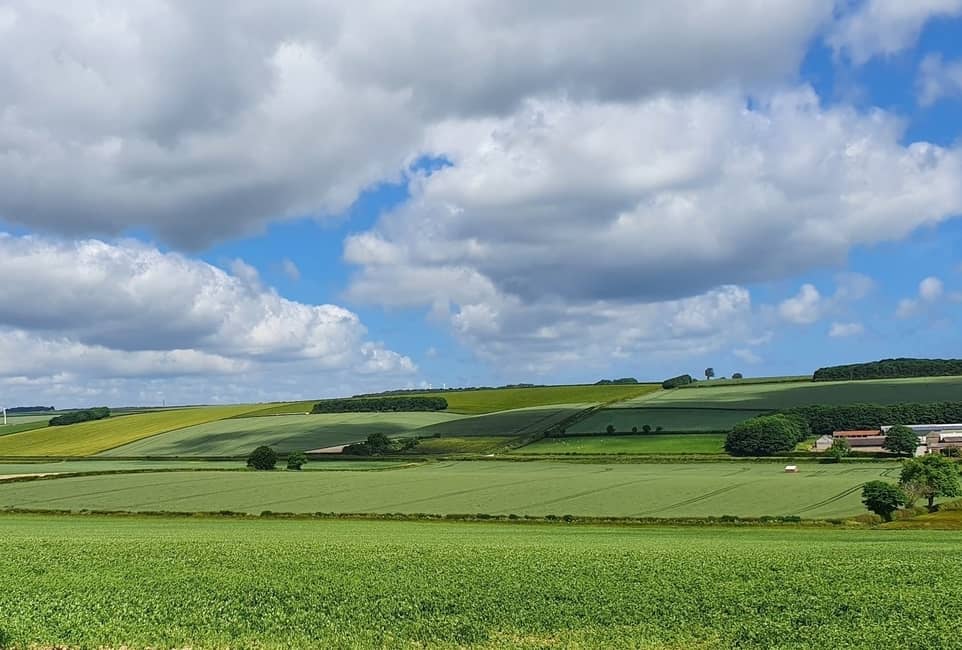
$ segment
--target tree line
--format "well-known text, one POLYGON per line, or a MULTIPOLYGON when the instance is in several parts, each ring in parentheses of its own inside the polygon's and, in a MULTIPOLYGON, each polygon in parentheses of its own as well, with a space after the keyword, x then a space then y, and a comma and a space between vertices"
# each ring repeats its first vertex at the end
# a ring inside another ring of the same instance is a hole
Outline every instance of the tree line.
POLYGON ((851 430, 876 429, 886 425, 905 424, 941 424, 962 422, 962 402, 932 402, 928 403, 904 403, 887 405, 867 404, 833 405, 812 405, 795 407, 782 412, 802 417, 807 423, 814 435, 831 435, 834 431, 851 430))
POLYGON ((594 383, 594 385, 632 385, 640 383, 636 378, 632 377, 623 377, 625 378, 609 379, 602 379, 594 383))
POLYGON ((88 421, 93 421, 103 419, 110 416, 110 409, 106 407, 98 407, 89 409, 75 411, 51 418, 48 422, 49 426, 62 426, 75 424, 88 421))
POLYGON ((812 377, 814 381, 856 380, 902 378, 962 375, 962 359, 932 359, 898 358, 862 363, 824 367, 817 369, 812 377))
POLYGON ((662 389, 671 389, 691 384, 694 380, 690 374, 684 374, 664 380, 662 383, 662 389))
POLYGON ((410 396, 400 397, 361 398, 324 400, 315 404, 311 412, 315 414, 328 413, 365 412, 418 411, 436 411, 445 410, 448 406, 447 400, 442 397, 410 396))
POLYGON ((56 409, 52 406, 19 406, 19 407, 6 408, 8 414, 22 413, 39 412, 53 411, 56 409))

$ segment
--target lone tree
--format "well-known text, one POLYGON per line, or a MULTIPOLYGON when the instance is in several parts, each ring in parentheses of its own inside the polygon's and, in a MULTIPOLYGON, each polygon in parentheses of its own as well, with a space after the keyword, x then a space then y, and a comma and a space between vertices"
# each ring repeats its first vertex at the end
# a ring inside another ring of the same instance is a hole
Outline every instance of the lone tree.
POLYGON ((851 450, 849 442, 843 438, 836 438, 832 443, 828 450, 828 455, 836 462, 840 462, 844 457, 849 455, 851 450))
POLYGON ((307 456, 301 450, 288 455, 287 460, 287 470, 295 470, 299 471, 308 461, 307 456))
POLYGON ((918 446, 918 434, 910 428, 901 425, 897 425, 890 428, 887 433, 883 444, 883 448, 899 455, 905 455, 911 457, 915 452, 918 446))
POLYGON ((267 446, 258 446, 248 457, 247 462, 247 466, 256 470, 272 470, 276 467, 277 456, 274 450, 267 446))
POLYGON ((927 506, 930 512, 935 510, 934 500, 939 496, 950 497, 962 495, 962 486, 960 482, 958 466, 946 458, 936 454, 933 454, 906 461, 903 466, 900 477, 900 484, 904 491, 923 497, 927 500, 927 506))
POLYGON ((606 432, 609 434, 614 434, 616 430, 615 429, 614 425, 610 424, 608 424, 606 428, 606 432))
POLYGON ((709 380, 715 377, 715 372, 713 368, 709 367, 705 369, 704 373, 707 380, 709 380))
POLYGON ((648 424, 644 424, 642 428, 643 433, 648 434, 652 432, 652 426, 648 424))
POLYGON ((892 515, 900 506, 905 504, 907 500, 905 493, 897 486, 881 481, 871 481, 863 484, 862 497, 862 502, 870 511, 880 516, 886 521, 891 521, 892 515))
POLYGON ((743 379, 743 374, 739 372, 736 372, 732 374, 732 379, 737 380, 743 379))

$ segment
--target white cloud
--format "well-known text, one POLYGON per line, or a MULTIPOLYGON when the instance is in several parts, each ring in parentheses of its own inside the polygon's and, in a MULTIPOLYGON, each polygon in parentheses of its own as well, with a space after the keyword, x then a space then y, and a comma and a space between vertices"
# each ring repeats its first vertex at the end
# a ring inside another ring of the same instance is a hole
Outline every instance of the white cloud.
POLYGON ((898 318, 905 319, 914 316, 925 309, 935 305, 944 295, 944 284, 942 280, 933 276, 924 278, 919 284, 917 298, 907 298, 900 300, 897 306, 896 315, 898 318))
POLYGON ((919 296, 923 301, 931 302, 940 299, 944 292, 944 285, 941 279, 931 276, 922 280, 919 285, 919 296))
POLYGON ((804 284, 797 295, 782 302, 779 306, 779 314, 783 320, 795 324, 810 324, 819 320, 824 304, 824 299, 812 284, 804 284))
POLYGON ((749 364, 755 365, 760 363, 764 360, 755 352, 748 348, 739 348, 732 351, 733 356, 749 364))
POLYGON ((844 14, 831 30, 827 38, 830 45, 838 52, 844 52, 855 64, 863 64, 876 55, 892 55, 912 46, 916 41, 924 25, 934 18, 958 16, 962 13, 962 0, 866 0, 854 6, 854 10, 844 14))
MULTIPOLYGON (((0 283, 0 378, 39 380, 64 377, 80 382, 127 379, 127 395, 135 395, 138 383, 159 378, 233 376, 253 394, 263 390, 251 378, 262 380, 267 366, 282 374, 315 375, 309 380, 311 390, 320 390, 316 378, 344 373, 410 374, 417 370, 411 360, 365 339, 365 328, 354 313, 333 305, 309 305, 288 300, 261 284, 255 269, 237 259, 231 266, 233 275, 203 262, 134 242, 112 244, 94 240, 64 243, 41 238, 0 234, 0 277, 16 280, 0 283)), ((191 402, 206 401, 213 387, 194 395, 191 402)))
POLYGON ((286 258, 281 261, 281 270, 289 279, 296 282, 300 280, 301 274, 299 267, 291 260, 286 258))
POLYGON ((831 326, 829 332, 829 336, 835 338, 843 338, 855 336, 858 336, 864 333, 864 325, 858 322, 849 322, 845 323, 835 322, 831 326))
POLYGON ((207 2, 84 0, 43 6, 23 0, 7 3, 0 24, 0 108, 0 214, 13 223, 70 234, 118 234, 133 226, 145 227, 168 243, 192 248, 261 229, 269 220, 340 213, 368 186, 398 177, 421 152, 425 128, 445 119, 511 114, 527 97, 564 97, 621 102, 668 90, 684 92, 728 84, 756 86, 792 76, 809 41, 832 12, 832 0, 640 3, 629 1, 532 5, 506 0, 394 2, 207 2))
POLYGON ((940 55, 933 54, 927 56, 920 65, 918 82, 919 102, 921 106, 930 106, 944 97, 962 96, 962 60, 945 63, 940 55))

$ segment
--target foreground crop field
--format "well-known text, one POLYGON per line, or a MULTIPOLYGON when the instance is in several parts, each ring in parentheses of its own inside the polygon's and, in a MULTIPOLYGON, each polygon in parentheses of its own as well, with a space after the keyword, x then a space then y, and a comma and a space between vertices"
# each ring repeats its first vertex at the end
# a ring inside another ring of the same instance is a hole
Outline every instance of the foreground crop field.
POLYGON ((104 456, 243 456, 259 445, 271 445, 277 452, 306 451, 364 440, 368 434, 378 432, 390 435, 406 434, 428 425, 449 422, 464 416, 438 412, 393 413, 355 413, 232 418, 180 429, 141 440, 104 452, 104 456))
POLYGON ((202 407, 177 410, 168 410, 120 416, 67 426, 51 427, 0 437, 0 456, 84 456, 93 454, 160 433, 246 413, 256 408, 249 405, 202 407))
POLYGON ((962 599, 962 565, 956 532, 775 529, 686 529, 484 524, 4 516, 0 550, 0 637, 11 647, 133 648, 452 647, 773 648, 958 648, 958 604, 962 599), (884 570, 866 558, 884 558, 884 570))
POLYGON ((663 434, 608 436, 600 435, 545 438, 518 449, 512 452, 518 454, 724 454, 725 435, 721 434, 663 434))
POLYGON ((879 478, 891 479, 899 472, 897 463, 849 463, 838 465, 803 464, 799 475, 784 474, 783 464, 719 462, 692 463, 606 464, 555 462, 462 461, 432 463, 384 472, 167 472, 60 478, 0 485, 0 508, 153 511, 208 511, 273 512, 464 513, 638 517, 673 517, 797 515, 807 518, 845 517, 865 512, 857 493, 864 482, 879 478))
POLYGON ((631 385, 570 385, 526 388, 459 391, 427 394, 433 396, 442 396, 448 401, 448 411, 461 413, 476 414, 540 406, 582 404, 587 405, 639 397, 661 389, 659 384, 635 384, 631 385))

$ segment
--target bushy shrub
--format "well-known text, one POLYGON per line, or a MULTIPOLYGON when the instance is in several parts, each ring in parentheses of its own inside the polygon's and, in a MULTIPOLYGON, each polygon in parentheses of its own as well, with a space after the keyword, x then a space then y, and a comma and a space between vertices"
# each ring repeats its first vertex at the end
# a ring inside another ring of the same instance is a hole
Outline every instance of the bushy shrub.
POLYGON ((626 378, 610 379, 603 379, 596 382, 595 385, 629 385, 638 384, 639 382, 636 378, 632 377, 624 377, 626 378))
POLYGON ((97 407, 73 412, 51 418, 48 422, 49 426, 61 426, 74 424, 89 421, 93 421, 103 419, 110 416, 110 409, 106 407, 97 407))
POLYGON ((806 437, 806 431, 799 419, 779 414, 752 418, 736 425, 726 438, 725 449, 730 454, 738 456, 765 456, 793 450, 796 444, 806 437))
POLYGON ((308 463, 308 458, 303 452, 297 451, 288 455, 287 460, 287 470, 301 470, 304 465, 308 463))
POLYGON ((418 438, 398 438, 392 439, 382 433, 373 433, 368 436, 365 442, 357 443, 346 446, 341 452, 348 455, 375 456, 408 451, 416 447, 419 443, 418 438))
POLYGON ((324 400, 315 404, 311 412, 315 414, 326 413, 365 412, 428 411, 436 411, 445 410, 449 405, 444 397, 422 396, 404 396, 402 397, 380 397, 324 400))
POLYGON ((271 448, 267 446, 259 446, 248 456, 247 463, 248 467, 258 470, 272 470, 276 467, 277 457, 276 452, 271 448))
POLYGON ((898 508, 906 503, 907 499, 905 493, 897 486, 877 480, 864 483, 862 493, 862 501, 868 510, 878 515, 885 521, 891 521, 892 515, 898 508))
POLYGON ((693 383, 693 379, 689 373, 664 380, 662 383, 662 389, 671 389, 687 385, 693 383))
POLYGON ((855 380, 962 375, 962 359, 931 359, 897 358, 864 363, 825 367, 817 369, 813 376, 813 381, 855 380))

